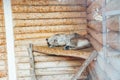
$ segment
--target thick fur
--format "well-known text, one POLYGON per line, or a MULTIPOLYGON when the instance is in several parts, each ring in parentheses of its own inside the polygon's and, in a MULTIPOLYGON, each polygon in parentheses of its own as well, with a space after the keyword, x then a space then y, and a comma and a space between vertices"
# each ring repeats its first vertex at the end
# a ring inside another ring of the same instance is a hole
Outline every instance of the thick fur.
POLYGON ((90 46, 90 44, 88 40, 83 36, 78 35, 80 34, 74 33, 72 34, 56 34, 46 39, 47 43, 49 47, 53 47, 64 46, 65 51, 66 50, 73 49, 82 49, 90 46))

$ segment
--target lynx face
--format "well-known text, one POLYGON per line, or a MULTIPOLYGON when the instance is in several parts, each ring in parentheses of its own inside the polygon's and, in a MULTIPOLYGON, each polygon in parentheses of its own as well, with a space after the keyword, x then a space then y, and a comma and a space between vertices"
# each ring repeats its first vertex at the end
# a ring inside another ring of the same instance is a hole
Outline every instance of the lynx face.
POLYGON ((67 36, 62 34, 60 35, 61 34, 57 34, 53 36, 51 36, 51 37, 46 39, 48 46, 49 47, 55 47, 60 46, 64 46, 66 42, 66 37, 64 36, 67 36))

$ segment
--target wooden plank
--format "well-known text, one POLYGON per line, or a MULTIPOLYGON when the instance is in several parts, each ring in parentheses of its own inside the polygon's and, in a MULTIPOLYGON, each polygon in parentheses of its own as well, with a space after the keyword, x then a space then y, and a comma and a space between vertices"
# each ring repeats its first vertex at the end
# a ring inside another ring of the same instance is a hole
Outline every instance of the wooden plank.
POLYGON ((87 22, 85 18, 75 18, 73 19, 49 19, 45 20, 47 19, 35 20, 16 20, 12 23, 14 23, 14 26, 19 27, 24 27, 27 26, 25 27, 32 26, 48 26, 61 25, 71 25, 82 24, 86 24, 87 22))
POLYGON ((43 46, 47 46, 46 38, 39 38, 41 39, 37 38, 39 39, 27 39, 23 40, 15 41, 15 46, 24 46, 29 44, 30 43, 34 44, 35 45, 43 46))
MULTIPOLYGON (((59 75, 55 75, 45 76, 38 76, 38 80, 46 80, 44 79, 51 80, 71 80, 71 78, 72 78, 74 74, 63 74, 59 75)), ((87 77, 85 76, 81 76, 83 77, 78 78, 82 80, 83 78, 83 80, 87 77)))
MULTIPOLYGON (((119 41, 120 43, 119 37, 119 33, 115 32, 109 32, 107 36, 107 41, 108 45, 114 49, 120 50, 120 48, 119 41)), ((99 43, 103 44, 102 40, 103 38, 102 37, 102 33, 97 32, 91 29, 88 29, 88 30, 92 37, 96 39, 99 43)))
POLYGON ((90 55, 84 62, 79 69, 77 73, 73 76, 72 80, 76 80, 80 77, 78 76, 82 76, 81 75, 88 65, 97 57, 98 53, 95 51, 93 51, 90 55))
POLYGON ((35 63, 35 68, 39 69, 40 68, 51 68, 60 67, 64 67, 77 66, 81 66, 81 65, 83 61, 84 60, 73 60, 69 61, 61 61, 47 62, 39 62, 35 63))
POLYGON ((30 33, 20 34, 16 34, 15 36, 15 40, 19 40, 32 39, 45 38, 47 38, 56 34, 64 34, 77 33, 81 35, 86 35, 87 33, 87 31, 85 30, 81 30, 77 31, 73 31, 69 32, 71 31, 67 32, 69 31, 63 32, 58 32, 44 33, 30 33))
POLYGON ((99 21, 89 21, 88 23, 88 27, 92 29, 93 29, 98 32, 102 32, 102 23, 99 21))
MULTIPOLYGON (((16 13, 21 12, 27 13, 25 12, 29 13, 27 12, 31 13, 29 12, 35 12, 33 13, 37 12, 35 13, 48 12, 63 12, 76 11, 85 11, 86 9, 86 7, 80 5, 70 6, 58 6, 60 5, 56 6, 26 6, 22 5, 24 6, 16 5, 17 6, 12 6, 12 10, 14 14, 15 13, 18 12, 16 13)), ((3 12, 1 11, 0 11, 1 14, 3 12)))
POLYGON ((106 6, 106 11, 119 10, 120 10, 119 4, 120 6, 120 0, 113 0, 109 2, 106 6), (112 6, 111 7, 111 5, 112 5, 112 6))
MULTIPOLYGON (((34 58, 36 63, 37 62, 45 62, 49 61, 47 62, 52 61, 60 61, 73 60, 79 60, 81 59, 71 57, 57 56, 47 56, 49 55, 44 56, 40 55, 42 56, 35 56, 34 58)), ((25 57, 17 57, 16 60, 17 63, 25 63, 29 62, 29 57, 27 56, 28 57, 23 56, 25 57)))
POLYGON ((88 57, 90 54, 92 50, 91 48, 89 51, 85 50, 77 50, 79 51, 75 50, 77 51, 71 50, 63 50, 63 48, 51 48, 44 46, 46 47, 38 46, 34 46, 33 49, 35 51, 41 52, 46 54, 57 55, 66 56, 70 56, 77 57, 85 59, 88 58, 88 57))
POLYGON ((90 33, 92 37, 96 39, 99 43, 103 44, 103 42, 102 33, 96 32, 96 31, 89 28, 88 31, 88 33, 90 33))
POLYGON ((102 47, 102 44, 101 44, 91 36, 89 35, 87 36, 95 50, 99 51, 97 52, 101 51, 102 47))
MULTIPOLYGON (((13 19, 17 20, 20 19, 24 19, 24 20, 28 19, 26 20, 31 19, 54 19, 67 18, 76 18, 80 17, 78 18, 83 17, 81 18, 86 17, 86 12, 53 12, 51 13, 13 13, 13 19)), ((0 16, 0 20, 2 17, 3 16, 0 16)))
MULTIPOLYGON (((65 67, 76 66, 80 66, 81 65, 83 61, 79 60, 73 60, 69 61, 60 61, 46 62, 39 62, 35 63, 35 67, 36 69, 45 68, 56 68, 57 66, 57 68, 61 67, 65 67)), ((30 64, 28 63, 20 63, 18 64, 17 65, 17 69, 22 70, 30 69, 30 64)))
POLYGON ((33 0, 35 1, 31 0, 12 0, 12 5, 39 5, 43 6, 48 5, 74 5, 72 4, 76 5, 81 4, 86 4, 86 0, 74 0, 76 1, 72 0, 59 1, 55 0, 33 0))
POLYGON ((31 69, 30 70, 31 78, 32 80, 36 80, 35 65, 33 52, 32 49, 33 51, 33 46, 34 45, 30 44, 29 45, 28 51, 30 59, 29 62, 30 60, 30 65, 31 69))
POLYGON ((81 25, 83 24, 79 25, 65 25, 51 26, 39 26, 31 27, 33 26, 29 27, 15 27, 14 29, 14 33, 18 33, 20 34, 27 33, 39 33, 52 32, 60 32, 73 31, 77 31, 75 30, 79 31, 78 30, 86 29, 86 24, 81 25))

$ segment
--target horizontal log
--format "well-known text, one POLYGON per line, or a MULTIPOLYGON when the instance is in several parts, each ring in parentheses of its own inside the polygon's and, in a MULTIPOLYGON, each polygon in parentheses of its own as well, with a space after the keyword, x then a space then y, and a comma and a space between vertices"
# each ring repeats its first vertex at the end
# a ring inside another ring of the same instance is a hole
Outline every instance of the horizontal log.
POLYGON ((89 51, 85 50, 77 50, 79 51, 70 50, 66 51, 68 50, 63 50, 63 48, 51 48, 39 46, 34 46, 33 49, 35 51, 41 52, 47 54, 55 55, 68 56, 77 57, 85 59, 89 57, 90 53, 94 50, 90 49, 89 51))
POLYGON ((91 36, 96 39, 99 43, 103 44, 103 42, 102 33, 97 32, 94 30, 89 28, 88 30, 88 34, 89 32, 91 36))
MULTIPOLYGON (((16 6, 12 6, 12 9, 13 13, 23 12, 26 13, 26 12, 29 13, 27 12, 31 13, 29 12, 34 13, 32 12, 36 13, 34 12, 38 13, 42 13, 45 12, 43 13, 48 12, 63 12, 76 11, 85 11, 86 9, 86 7, 79 5, 71 6, 67 5, 69 6, 26 6, 22 5, 24 6, 17 5, 16 6)), ((2 13, 1 9, 0 12, 1 13, 2 13)))
MULTIPOLYGON (((37 76, 37 79, 40 80, 62 80, 60 79, 65 80, 71 80, 71 78, 72 78, 74 74, 60 74, 58 75, 53 75, 41 76, 37 76)), ((24 77, 18 77, 18 80, 31 80, 31 76, 26 76, 24 77)), ((83 79, 87 78, 87 77, 83 75, 84 76, 82 76, 78 79, 83 79)))
POLYGON ((120 31, 119 27, 120 25, 119 26, 120 22, 120 16, 114 16, 112 17, 107 19, 107 26, 109 30, 116 31, 120 31))
POLYGON ((14 35, 15 39, 15 40, 19 40, 32 39, 45 38, 47 38, 56 34, 64 34, 77 33, 81 35, 86 35, 87 33, 87 31, 85 30, 80 30, 78 31, 73 31, 69 32, 71 31, 67 32, 59 32, 45 33, 30 33, 20 34, 16 34, 14 35))
POLYGON ((12 0, 12 5, 39 5, 43 6, 48 5, 70 5, 77 4, 75 5, 80 4, 86 4, 86 0, 74 0, 76 1, 72 0, 64 0, 66 1, 59 0, 61 1, 55 0, 33 0, 35 1, 31 0, 12 0))
MULTIPOLYGON (((65 67, 66 68, 66 70, 64 69, 64 67, 63 68, 47 68, 47 69, 37 69, 35 71, 37 76, 47 76, 47 75, 74 74, 76 72, 77 69, 73 68, 72 66, 70 69, 69 67, 65 67), (67 68, 68 68, 68 69, 67 68), (61 69, 61 70, 60 70, 61 69), (62 69, 63 69, 63 70, 62 69)), ((18 77, 30 76, 30 70, 19 70, 17 71, 18 77)), ((79 68, 79 67, 76 67, 79 68)))
POLYGON ((120 0, 113 0, 109 2, 106 6, 106 11, 119 10, 120 10, 119 4, 120 6, 120 0), (112 5, 112 6, 111 7, 111 5, 112 5))
POLYGON ((18 27, 22 27, 35 26, 46 26, 59 25, 69 25, 82 24, 86 24, 87 22, 85 18, 75 18, 73 19, 45 19, 41 20, 43 19, 39 20, 16 20, 12 23, 14 23, 14 26, 18 27))
MULTIPOLYGON (((117 32, 109 32, 107 35, 107 44, 112 48, 118 50, 120 50, 120 45, 119 44, 120 40, 119 37, 119 33, 117 32)), ((88 30, 92 37, 96 39, 99 43, 103 44, 102 39, 103 41, 102 33, 97 32, 91 29, 88 30)))
MULTIPOLYGON (((78 18, 82 17, 86 17, 86 12, 54 12, 50 13, 13 13, 13 19, 17 20, 20 19, 28 19, 26 20, 31 19, 54 19, 67 18, 76 18, 80 17, 78 18)), ((0 16, 0 19, 4 17, 0 16)))
POLYGON ((72 60, 70 61, 61 61, 47 62, 41 62, 35 63, 35 68, 38 68, 36 69, 41 68, 48 68, 49 67, 50 68, 55 67, 53 68, 58 67, 65 67, 76 66, 80 66, 81 65, 83 61, 79 60, 80 61, 76 60, 72 60))
POLYGON ((98 32, 102 32, 102 23, 99 21, 89 21, 88 23, 88 27, 93 29, 98 32))
POLYGON ((102 44, 101 44, 91 36, 89 34, 87 37, 90 41, 92 45, 94 48, 95 49, 99 52, 99 50, 100 52, 102 48, 102 44))
POLYGON ((44 46, 46 46, 47 45, 46 38, 39 38, 41 39, 37 38, 39 39, 29 39, 21 40, 17 41, 19 40, 15 41, 15 46, 25 46, 26 44, 26 46, 30 44, 31 43, 35 45, 44 46))
MULTIPOLYGON (((81 65, 83 61, 79 60, 73 60, 69 61, 60 61, 46 62, 39 62, 35 63, 35 67, 36 69, 45 68, 56 68, 57 66, 57 68, 61 67, 65 67, 76 66, 80 66, 81 65)), ((17 65, 17 69, 21 69, 19 70, 24 69, 30 69, 30 64, 28 63, 20 63, 18 64, 17 65)))
MULTIPOLYGON (((13 13, 12 17, 13 15, 13 19, 18 20, 22 19, 27 20, 28 20, 31 19, 29 20, 34 19, 54 19, 67 18, 78 18, 83 17, 81 18, 86 17, 86 12, 53 12, 51 13, 13 13)), ((0 14, 0 20, 4 19, 4 15, 2 14, 0 14)))
POLYGON ((87 9, 87 13, 91 13, 96 11, 97 10, 101 11, 100 10, 102 6, 102 2, 103 4, 104 0, 96 0, 93 2, 92 3, 87 9))
MULTIPOLYGON (((51 56, 45 55, 47 56, 34 56, 34 60, 36 63, 39 62, 45 62, 49 61, 47 62, 52 61, 64 61, 69 60, 67 61, 72 60, 79 60, 81 59, 72 58, 74 57, 70 57, 56 56, 51 56)), ((17 63, 27 63, 28 61, 28 64, 30 60, 29 56, 25 57, 17 57, 16 60, 17 63)))
POLYGON ((33 26, 29 27, 15 27, 14 29, 14 33, 21 33, 19 34, 26 33, 35 33, 33 32, 38 33, 36 32, 40 33, 51 32, 60 32, 73 31, 77 31, 75 30, 79 31, 78 30, 86 29, 86 24, 81 25, 83 24, 79 25, 65 25, 51 26, 39 26, 31 27, 33 26))
MULTIPOLYGON (((36 78, 39 80, 46 80, 44 79, 51 80, 71 80, 71 78, 75 75, 73 74, 60 74, 62 75, 57 75, 45 76, 41 76, 43 77, 39 76, 36 78)), ((88 77, 84 76, 80 76, 82 77, 78 78, 82 80, 83 78, 83 80, 88 77)))

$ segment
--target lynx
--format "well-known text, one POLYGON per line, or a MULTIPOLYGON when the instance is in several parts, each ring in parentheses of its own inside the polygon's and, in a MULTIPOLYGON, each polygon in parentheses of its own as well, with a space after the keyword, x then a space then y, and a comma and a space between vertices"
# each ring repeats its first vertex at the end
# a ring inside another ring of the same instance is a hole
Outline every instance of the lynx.
POLYGON ((90 47, 90 43, 86 37, 85 39, 85 37, 80 35, 76 33, 71 33, 73 34, 56 34, 46 39, 48 46, 49 47, 56 47, 63 46, 64 48, 64 50, 77 49, 81 49, 85 48, 90 47))

